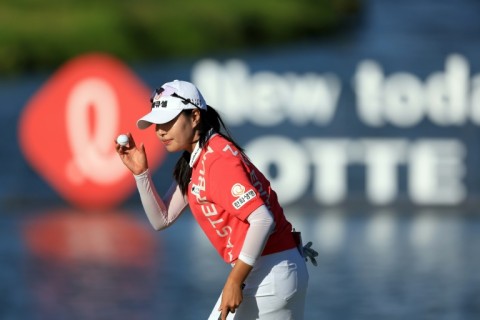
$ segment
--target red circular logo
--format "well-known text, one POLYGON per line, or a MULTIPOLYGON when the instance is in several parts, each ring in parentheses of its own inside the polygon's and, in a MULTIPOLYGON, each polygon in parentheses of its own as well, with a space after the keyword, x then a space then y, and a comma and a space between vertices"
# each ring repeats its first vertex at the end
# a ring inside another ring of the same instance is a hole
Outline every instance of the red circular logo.
POLYGON ((159 144, 155 134, 149 130, 136 130, 136 121, 150 110, 149 99, 150 91, 122 62, 109 56, 98 54, 90 54, 75 58, 64 65, 47 81, 29 101, 22 114, 19 125, 20 146, 28 162, 61 196, 74 205, 86 208, 106 208, 114 206, 125 199, 135 189, 135 181, 114 150, 114 141, 118 134, 132 132, 137 143, 144 142, 149 158, 149 165, 152 171, 157 167, 164 158, 165 150, 159 144))

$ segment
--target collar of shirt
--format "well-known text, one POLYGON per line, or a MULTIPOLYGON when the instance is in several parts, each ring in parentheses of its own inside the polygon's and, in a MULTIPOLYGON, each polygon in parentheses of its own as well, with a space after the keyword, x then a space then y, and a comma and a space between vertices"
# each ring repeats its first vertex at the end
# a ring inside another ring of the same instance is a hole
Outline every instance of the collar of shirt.
MULTIPOLYGON (((189 163, 190 167, 193 167, 198 160, 199 157, 202 149, 200 146, 199 141, 198 141, 195 146, 193 151, 192 151, 189 163)), ((206 142, 207 141, 217 134, 213 132, 213 128, 212 130, 211 128, 207 134, 206 142)))

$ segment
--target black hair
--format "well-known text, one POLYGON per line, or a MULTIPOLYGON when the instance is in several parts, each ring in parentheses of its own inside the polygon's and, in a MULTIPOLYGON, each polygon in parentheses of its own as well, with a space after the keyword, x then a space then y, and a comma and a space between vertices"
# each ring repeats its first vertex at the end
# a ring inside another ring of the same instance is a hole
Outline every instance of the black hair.
MULTIPOLYGON (((225 125, 218 112, 212 106, 207 106, 207 110, 198 108, 196 109, 200 111, 200 121, 198 129, 199 131, 199 145, 202 149, 207 142, 211 134, 210 130, 222 136, 236 147, 245 158, 246 156, 244 150, 235 142, 229 130, 225 125)), ((183 195, 186 195, 189 182, 191 178, 192 170, 189 164, 191 154, 185 150, 177 162, 174 169, 173 176, 180 188, 183 195)), ((188 115, 191 115, 194 109, 187 109, 182 112, 188 115)))

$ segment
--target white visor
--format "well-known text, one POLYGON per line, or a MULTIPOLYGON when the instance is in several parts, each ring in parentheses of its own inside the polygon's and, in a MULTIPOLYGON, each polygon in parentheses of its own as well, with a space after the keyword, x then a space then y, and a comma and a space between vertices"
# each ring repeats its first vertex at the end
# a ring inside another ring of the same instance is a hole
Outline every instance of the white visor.
POLYGON ((207 110, 207 106, 203 97, 197 88, 192 83, 178 80, 176 80, 164 84, 161 88, 154 91, 151 98, 152 108, 149 113, 137 121, 137 127, 140 129, 148 128, 152 124, 163 124, 169 122, 179 115, 182 110, 199 108, 200 109, 207 110))
POLYGON ((147 114, 137 121, 137 127, 140 129, 144 129, 148 128, 151 124, 163 124, 168 122, 172 120, 179 115, 181 111, 188 109, 192 109, 197 108, 190 103, 186 104, 180 99, 175 97, 169 96, 164 96, 160 98, 162 99, 154 100, 152 104, 152 110, 147 114))

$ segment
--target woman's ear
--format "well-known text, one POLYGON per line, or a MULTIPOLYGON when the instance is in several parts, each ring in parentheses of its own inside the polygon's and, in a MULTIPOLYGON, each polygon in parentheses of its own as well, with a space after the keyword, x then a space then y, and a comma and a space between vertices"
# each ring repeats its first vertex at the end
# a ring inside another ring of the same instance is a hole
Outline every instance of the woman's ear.
POLYGON ((193 109, 192 112, 192 122, 194 127, 198 126, 200 124, 201 120, 201 114, 199 110, 197 109, 193 109))

